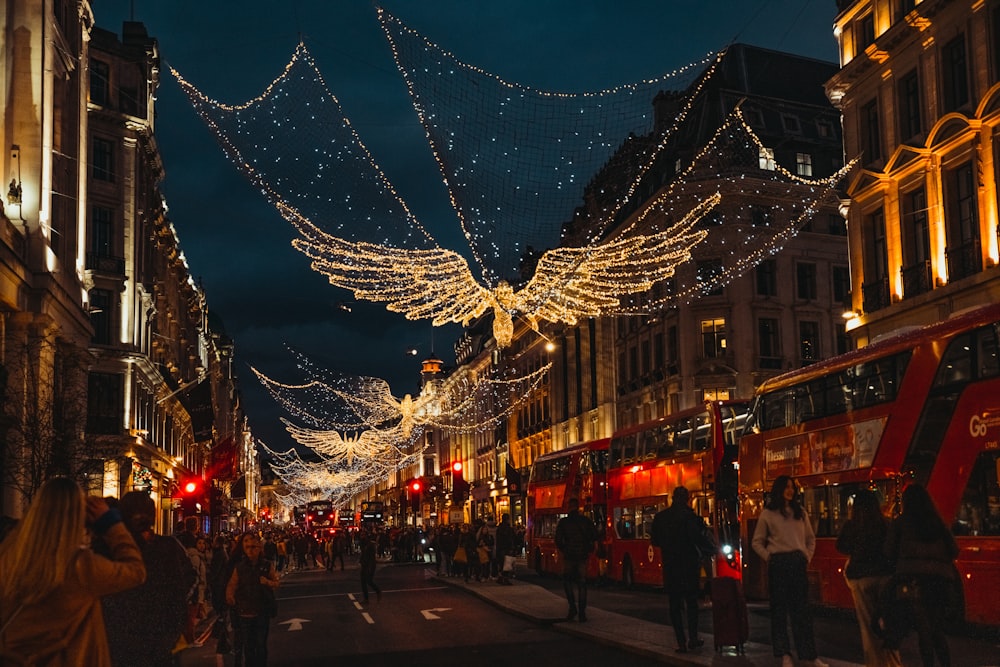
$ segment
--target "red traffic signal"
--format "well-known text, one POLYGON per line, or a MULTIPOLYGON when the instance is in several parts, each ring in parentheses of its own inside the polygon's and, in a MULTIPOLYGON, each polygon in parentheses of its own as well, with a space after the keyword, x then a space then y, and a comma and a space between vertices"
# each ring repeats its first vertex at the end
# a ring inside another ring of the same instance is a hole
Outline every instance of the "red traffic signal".
POLYGON ((203 490, 203 482, 200 478, 193 476, 189 477, 182 477, 179 481, 178 488, 180 495, 190 497, 200 495, 203 490))
POLYGON ((418 480, 413 480, 410 484, 409 488, 411 492, 415 493, 419 493, 421 489, 421 482, 418 480))
POLYGON ((461 461, 456 461, 451 464, 452 478, 452 497, 454 502, 463 502, 468 495, 469 489, 469 483, 464 479, 463 472, 463 465, 461 461))

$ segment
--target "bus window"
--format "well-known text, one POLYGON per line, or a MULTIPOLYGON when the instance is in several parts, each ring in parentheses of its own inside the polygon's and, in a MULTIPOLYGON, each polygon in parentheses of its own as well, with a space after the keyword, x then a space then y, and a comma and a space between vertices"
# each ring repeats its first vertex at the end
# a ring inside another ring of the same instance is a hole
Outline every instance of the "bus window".
POLYGON ((691 421, 693 427, 694 443, 694 451, 698 452, 702 451, 706 451, 710 448, 712 440, 711 437, 711 429, 712 425, 708 413, 703 413, 692 418, 691 421))
POLYGON ((687 418, 677 420, 673 428, 674 435, 673 439, 675 450, 678 454, 690 453, 691 449, 692 432, 691 425, 691 420, 687 418))
POLYGON ((634 517, 628 508, 615 507, 614 512, 614 525, 617 536, 621 539, 635 539, 635 526, 634 517))
POLYGON ((806 385, 802 385, 794 388, 790 391, 790 395, 794 408, 794 424, 802 423, 816 418, 822 415, 822 409, 817 403, 818 397, 821 393, 816 382, 813 382, 806 385))
POLYGON ((935 387, 966 383, 970 381, 992 377, 1000 374, 1000 360, 998 356, 996 325, 991 325, 955 338, 951 343, 943 356, 935 381, 935 387))
POLYGON ((657 444, 657 458, 663 458, 671 456, 674 454, 673 429, 669 426, 660 426, 651 430, 656 434, 657 444))
POLYGON ((607 472, 608 466, 609 452, 607 450, 590 451, 591 471, 594 473, 602 474, 607 472))
POLYGON ((722 418, 723 439, 726 446, 737 446, 743 431, 744 426, 748 421, 748 413, 745 404, 741 404, 740 410, 732 407, 724 406, 720 408, 720 414, 722 418))
POLYGON ((699 517, 703 518, 710 527, 715 524, 714 515, 714 495, 696 494, 693 499, 692 506, 695 512, 699 517))
POLYGON ((812 524, 816 537, 830 537, 833 533, 830 525, 829 514, 828 487, 824 486, 805 488, 802 495, 803 506, 812 524))
POLYGON ((640 443, 638 449, 643 460, 648 460, 656 458, 658 454, 658 437, 659 429, 650 429, 639 434, 640 443))
POLYGON ((642 518, 638 537, 642 539, 649 539, 651 534, 651 530, 654 517, 658 510, 656 505, 650 505, 642 507, 642 518))
POLYGON ((849 519, 854 498, 858 492, 864 489, 874 490, 882 507, 891 510, 891 501, 893 480, 881 480, 873 487, 868 483, 849 483, 805 489, 803 493, 803 504, 810 518, 817 537, 837 537, 845 523, 849 519))
POLYGON ((995 377, 1000 374, 1000 350, 998 350, 997 329, 997 323, 981 330, 977 338, 978 348, 979 378, 995 377))
POLYGON ((536 537, 554 538, 557 524, 560 516, 547 514, 538 517, 534 524, 534 533, 536 537))
POLYGON ((907 351, 896 355, 856 365, 847 370, 852 380, 850 384, 851 390, 851 398, 850 405, 851 409, 859 409, 894 400, 900 384, 912 351, 907 351))
POLYGON ((633 434, 621 438, 622 464, 628 464, 636 462, 636 436, 633 434))
POLYGON ((973 332, 956 337, 951 343, 942 358, 935 381, 935 387, 966 383, 973 379, 972 369, 973 359, 972 351, 973 347, 973 332))
POLYGON ((1000 475, 1000 450, 990 450, 979 453, 973 468, 953 525, 954 535, 991 536, 1000 536, 1000 487, 997 480, 1000 475))
POLYGON ((786 391, 782 390, 773 392, 762 397, 758 402, 758 409, 760 410, 759 427, 764 430, 768 430, 781 428, 787 425, 788 423, 785 417, 786 403, 786 391))

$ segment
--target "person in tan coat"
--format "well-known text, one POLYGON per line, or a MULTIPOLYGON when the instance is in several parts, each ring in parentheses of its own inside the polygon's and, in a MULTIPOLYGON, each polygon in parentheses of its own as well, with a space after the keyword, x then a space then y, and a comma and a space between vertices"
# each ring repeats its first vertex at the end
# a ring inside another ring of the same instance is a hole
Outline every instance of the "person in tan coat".
POLYGON ((59 476, 48 481, 40 488, 20 526, 0 545, 0 665, 32 664, 41 667, 79 666, 109 667, 110 661, 100 597, 142 584, 146 575, 140 552, 116 510, 110 509, 104 499, 86 496, 76 482, 59 476), (95 554, 86 545, 88 527, 106 541, 112 555, 111 559, 95 554))

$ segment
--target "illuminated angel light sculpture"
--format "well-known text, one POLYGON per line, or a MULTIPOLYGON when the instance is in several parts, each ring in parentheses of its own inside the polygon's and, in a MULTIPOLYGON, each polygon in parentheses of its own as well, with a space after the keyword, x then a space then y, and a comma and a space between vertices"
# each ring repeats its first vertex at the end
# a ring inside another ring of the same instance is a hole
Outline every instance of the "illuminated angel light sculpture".
POLYGON ((397 449, 395 459, 382 457, 365 461, 358 460, 352 465, 345 465, 344 461, 318 455, 307 461, 294 448, 283 452, 272 451, 266 444, 260 443, 270 461, 269 465, 284 487, 283 491, 275 494, 285 507, 300 505, 317 498, 326 498, 347 500, 358 492, 386 479, 397 470, 406 468, 419 461, 422 451, 405 452, 397 449))
MULTIPOLYGON (((582 318, 634 313, 652 287, 664 285, 713 235, 696 226, 719 202, 718 191, 672 199, 673 188, 684 184, 688 170, 678 175, 665 195, 643 204, 642 185, 714 75, 725 52, 713 54, 654 79, 586 93, 556 93, 513 83, 461 61, 379 8, 378 16, 440 170, 474 267, 450 244, 442 246, 415 216, 358 135, 302 43, 283 72, 259 96, 237 106, 213 100, 171 69, 195 108, 216 135, 225 152, 299 232, 293 243, 333 285, 350 291, 355 299, 379 302, 410 319, 429 319, 436 327, 451 322, 465 325, 492 312, 498 348, 511 345, 514 318, 522 318, 534 329, 544 322, 575 324, 582 318), (594 175, 625 154, 627 161, 615 167, 624 175, 584 237, 571 245, 559 236, 594 175), (666 93, 672 110, 658 117, 651 102, 666 93), (619 227, 625 209, 639 205, 634 221, 619 227), (528 275, 535 248, 548 248, 528 275)), ((783 229, 754 235, 741 246, 723 248, 748 258, 730 265, 744 270, 789 239, 816 209, 807 205, 783 229)), ((788 180, 791 199, 811 199, 810 189, 828 193, 840 176, 808 182, 788 180)), ((738 272, 727 270, 699 280, 685 295, 691 299, 732 279, 738 272)), ((748 193, 757 187, 757 179, 747 179, 748 193)))
MULTIPOLYGON (((234 163, 253 181, 301 235, 293 242, 334 285, 350 290, 356 299, 379 301, 410 319, 430 319, 435 326, 450 322, 466 325, 488 311, 493 311, 498 347, 510 346, 514 317, 522 317, 534 326, 541 321, 572 323, 616 309, 622 296, 638 293, 671 276, 676 265, 690 260, 690 250, 706 236, 692 227, 719 199, 710 196, 671 228, 657 233, 596 241, 577 248, 563 247, 546 252, 529 281, 518 289, 520 268, 496 239, 507 237, 521 261, 525 256, 525 239, 537 239, 541 247, 558 245, 558 224, 551 211, 570 212, 581 191, 563 181, 582 184, 614 151, 621 137, 650 122, 649 100, 660 86, 681 86, 717 63, 717 54, 653 80, 596 94, 558 95, 527 91, 546 104, 561 103, 562 131, 546 145, 539 144, 549 132, 537 133, 530 148, 535 156, 547 155, 528 192, 517 184, 519 201, 505 203, 491 192, 482 196, 491 203, 481 208, 501 211, 501 216, 473 220, 469 204, 458 205, 464 237, 470 242, 482 276, 476 279, 463 255, 440 246, 407 206, 359 138, 302 43, 285 70, 260 96, 242 105, 227 105, 210 99, 172 69, 176 78, 234 163), (588 121, 586 132, 579 129, 580 117, 588 121), (489 233, 471 230, 486 227, 489 233)), ((507 171, 529 171, 528 165, 507 171)), ((678 119, 690 108, 683 104, 678 119)))
POLYGON ((335 430, 322 431, 299 426, 283 418, 286 429, 296 442, 332 459, 343 459, 348 466, 352 466, 356 459, 372 460, 385 451, 383 432, 372 430, 342 434, 335 430))
POLYGON ((312 428, 295 426, 286 421, 286 428, 297 442, 325 455, 354 457, 386 449, 393 443, 414 441, 416 428, 433 427, 458 432, 481 431, 491 427, 518 407, 518 399, 533 392, 545 379, 552 364, 547 364, 525 375, 506 377, 480 377, 451 384, 444 390, 435 382, 427 382, 416 397, 407 394, 400 398, 395 397, 388 382, 379 378, 338 375, 315 365, 304 355, 297 353, 300 367, 310 376, 307 382, 299 384, 282 383, 251 367, 258 379, 273 397, 293 415, 313 426, 312 428))
POLYGON ((623 296, 646 292, 656 283, 670 278, 678 265, 690 260, 692 250, 709 232, 693 228, 720 200, 719 194, 710 194, 675 225, 660 233, 630 235, 604 243, 576 248, 558 247, 543 253, 531 279, 518 291, 503 279, 493 289, 477 281, 464 257, 448 249, 416 251, 356 242, 349 242, 326 233, 282 203, 277 206, 302 235, 291 243, 311 259, 313 269, 326 275, 331 284, 353 291, 355 298, 385 303, 390 311, 403 313, 408 320, 429 319, 436 327, 451 321, 465 326, 488 311, 494 313, 493 334, 499 348, 509 347, 514 333, 513 318, 522 315, 535 330, 539 321, 573 325, 583 319, 618 310, 623 296))

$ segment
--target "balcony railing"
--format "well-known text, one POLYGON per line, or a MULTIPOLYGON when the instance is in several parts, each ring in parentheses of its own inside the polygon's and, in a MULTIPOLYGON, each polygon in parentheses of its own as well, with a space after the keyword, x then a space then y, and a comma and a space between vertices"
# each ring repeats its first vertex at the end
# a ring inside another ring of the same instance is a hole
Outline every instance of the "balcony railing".
POLYGON ((760 356, 758 362, 758 366, 760 369, 773 370, 780 370, 783 365, 783 361, 781 357, 767 356, 760 356))
POLYGON ((110 275, 121 276, 125 276, 125 260, 121 258, 101 255, 96 253, 87 253, 86 258, 86 269, 100 273, 110 275))
POLYGON ((862 288, 863 294, 863 308, 864 312, 869 313, 888 307, 891 303, 888 277, 871 282, 863 284, 862 288))
POLYGON ((978 238, 957 247, 949 248, 945 251, 948 269, 948 280, 951 282, 974 275, 982 271, 982 257, 979 239, 978 238))
POLYGON ((911 298, 929 291, 933 288, 933 281, 931 273, 931 264, 928 259, 910 266, 901 268, 901 273, 903 288, 903 298, 911 298))

